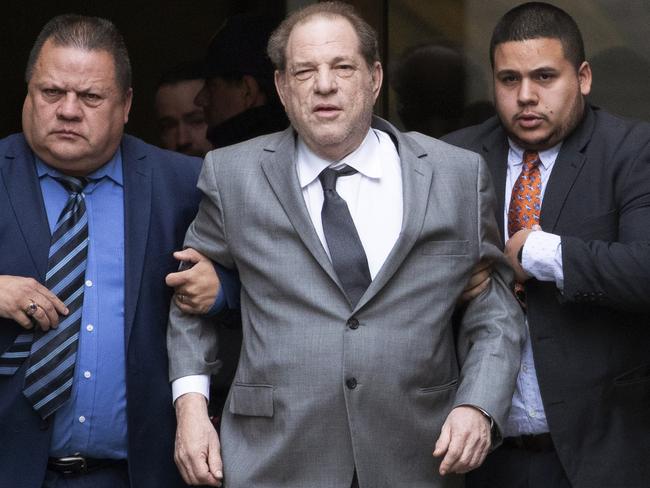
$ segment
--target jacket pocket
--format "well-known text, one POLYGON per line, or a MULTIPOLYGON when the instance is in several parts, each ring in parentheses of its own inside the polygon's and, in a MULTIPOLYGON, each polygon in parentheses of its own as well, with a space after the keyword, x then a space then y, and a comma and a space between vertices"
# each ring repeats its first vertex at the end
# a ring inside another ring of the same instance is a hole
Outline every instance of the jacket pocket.
POLYGON ((453 241, 431 241, 425 242, 420 245, 420 253, 426 255, 468 255, 470 246, 468 240, 455 240, 453 241))
POLYGON ((456 388, 459 379, 455 379, 451 381, 444 384, 425 387, 420 388, 419 391, 420 393, 424 394, 437 392, 444 391, 456 388))
POLYGON ((273 417, 273 385, 236 383, 231 386, 229 410, 232 414, 238 415, 264 417, 273 417))

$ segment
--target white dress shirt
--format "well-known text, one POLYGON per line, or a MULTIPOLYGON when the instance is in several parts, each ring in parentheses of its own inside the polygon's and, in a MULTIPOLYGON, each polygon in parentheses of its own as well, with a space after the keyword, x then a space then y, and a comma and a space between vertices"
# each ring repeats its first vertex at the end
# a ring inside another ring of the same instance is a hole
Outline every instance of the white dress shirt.
MULTIPOLYGON (((538 383, 532 350, 530 335, 526 326, 526 337, 522 352, 521 363, 509 416, 503 432, 505 437, 544 433, 549 431, 538 383)), ((542 231, 535 231, 529 234, 522 252, 522 267, 529 274, 542 281, 555 281, 557 286, 561 291, 563 282, 561 240, 559 236, 542 231)), ((504 235, 508 236, 508 210, 513 187, 522 169, 524 150, 509 140, 510 144, 505 190, 505 199, 503 225, 504 235)), ((541 163, 539 167, 542 184, 540 199, 542 201, 554 165, 560 150, 561 143, 554 147, 538 153, 541 163)))
MULTIPOLYGON (((303 197, 315 230, 325 250, 330 255, 322 228, 321 211, 324 199, 322 187, 318 177, 322 170, 328 167, 336 168, 346 164, 358 171, 354 175, 338 177, 336 187, 336 191, 346 202, 366 255, 371 278, 375 278, 396 242, 401 231, 403 212, 402 180, 400 159, 393 141, 388 134, 371 128, 359 147, 340 161, 330 161, 320 158, 299 138, 296 145, 295 162, 303 197)), ((199 392, 209 399, 209 375, 193 375, 180 378, 172 382, 173 401, 183 394, 191 392, 199 392)))
MULTIPOLYGON (((522 268, 530 275, 541 281, 555 281, 559 290, 563 290, 563 282, 562 261, 560 236, 541 231, 535 231, 528 236, 522 254, 522 268)), ((508 237, 508 213, 512 190, 522 168, 524 150, 511 141, 508 156, 508 165, 505 189, 504 222, 504 235, 508 237)), ((540 202, 543 201, 545 189, 561 147, 561 143, 552 148, 538 153, 541 162, 539 166, 542 183, 540 202)))
POLYGON ((297 143, 296 162, 298 176, 306 206, 315 229, 324 248, 329 253, 322 226, 321 211, 324 199, 322 186, 317 176, 329 166, 335 169, 345 164, 357 170, 356 174, 337 178, 336 191, 346 202, 367 257, 371 278, 374 279, 397 240, 402 226, 403 208, 401 167, 398 153, 389 135, 371 128, 360 146, 353 152, 339 161, 329 161, 321 158, 311 151, 300 138, 297 143))

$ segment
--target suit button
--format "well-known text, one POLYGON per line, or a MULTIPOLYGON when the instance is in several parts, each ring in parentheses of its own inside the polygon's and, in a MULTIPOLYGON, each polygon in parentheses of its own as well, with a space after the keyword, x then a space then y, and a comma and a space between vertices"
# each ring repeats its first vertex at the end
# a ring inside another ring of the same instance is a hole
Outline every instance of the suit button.
POLYGON ((357 380, 354 378, 350 378, 346 380, 346 385, 348 389, 355 389, 357 385, 357 380))
POLYGON ((359 327, 359 322, 355 317, 351 318, 347 321, 347 325, 350 329, 355 330, 359 327))

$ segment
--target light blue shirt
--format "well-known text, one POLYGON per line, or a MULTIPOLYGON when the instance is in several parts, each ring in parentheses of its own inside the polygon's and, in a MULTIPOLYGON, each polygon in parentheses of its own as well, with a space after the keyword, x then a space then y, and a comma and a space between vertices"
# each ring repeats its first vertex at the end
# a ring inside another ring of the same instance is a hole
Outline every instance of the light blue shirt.
MULTIPOLYGON (((503 433, 504 437, 545 433, 549 431, 538 382, 534 361, 530 335, 526 320, 526 337, 522 352, 521 362, 511 408, 503 433)), ((510 148, 508 156, 508 164, 504 212, 504 235, 508 236, 507 223, 507 216, 512 189, 521 171, 524 151, 510 140, 510 148)), ((538 152, 541 162, 539 166, 542 183, 541 200, 560 149, 560 144, 550 149, 538 152)))
MULTIPOLYGON (((124 200, 122 162, 120 150, 110 161, 89 176, 93 179, 84 190, 88 219, 89 243, 79 346, 77 354, 71 398, 55 413, 50 454, 56 458, 80 453, 86 457, 124 459, 127 455, 126 383, 124 321, 124 200)), ((36 164, 50 229, 54 229, 60 213, 68 199, 68 191, 52 177, 62 174, 37 159, 36 164)))

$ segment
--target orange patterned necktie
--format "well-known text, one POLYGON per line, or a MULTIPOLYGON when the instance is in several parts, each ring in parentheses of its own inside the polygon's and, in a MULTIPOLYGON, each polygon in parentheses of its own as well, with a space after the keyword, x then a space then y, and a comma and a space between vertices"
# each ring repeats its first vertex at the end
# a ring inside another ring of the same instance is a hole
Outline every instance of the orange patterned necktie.
MULTIPOLYGON (((539 168, 540 161, 538 153, 533 151, 525 151, 523 157, 523 163, 521 172, 516 181, 513 187, 508 213, 508 235, 510 237, 518 231, 525 228, 532 228, 533 225, 539 224, 539 217, 541 206, 541 174, 539 168)), ((515 283, 514 288, 514 294, 524 311, 526 310, 526 296, 524 287, 522 283, 515 283)))
POLYGON ((508 213, 508 235, 511 236, 521 229, 530 228, 534 225, 538 225, 541 206, 541 190, 542 186, 541 175, 539 168, 540 161, 538 153, 534 151, 524 151, 522 170, 513 187, 508 213))

